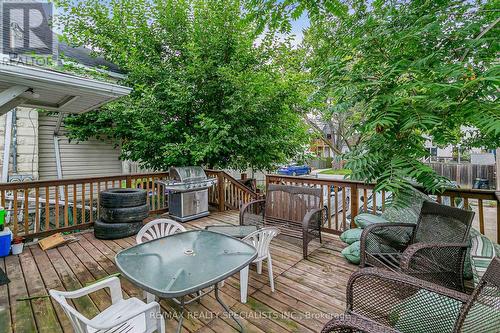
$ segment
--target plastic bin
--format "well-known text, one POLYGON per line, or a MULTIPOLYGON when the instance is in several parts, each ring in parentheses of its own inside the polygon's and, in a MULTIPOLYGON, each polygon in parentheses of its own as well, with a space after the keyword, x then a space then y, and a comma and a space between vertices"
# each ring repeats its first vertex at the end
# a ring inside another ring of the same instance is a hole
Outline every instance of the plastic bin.
POLYGON ((5 228, 4 230, 0 232, 0 257, 3 257, 8 256, 10 251, 12 239, 12 233, 9 228, 5 228))

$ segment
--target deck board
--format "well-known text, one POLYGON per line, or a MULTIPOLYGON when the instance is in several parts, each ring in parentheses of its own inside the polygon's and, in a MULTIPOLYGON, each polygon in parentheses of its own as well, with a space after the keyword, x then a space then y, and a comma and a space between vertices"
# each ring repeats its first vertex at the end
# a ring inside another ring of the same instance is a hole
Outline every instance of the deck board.
MULTIPOLYGON (((251 267, 249 278, 248 301, 245 305, 239 302, 239 274, 227 279, 225 285, 221 290, 221 296, 232 311, 240 314, 246 332, 301 332, 305 333, 318 332, 333 314, 342 313, 345 306, 345 288, 349 275, 358 268, 349 264, 340 256, 341 242, 336 236, 326 236, 322 245, 315 241, 310 243, 308 260, 303 260, 301 244, 280 239, 273 240, 271 247, 276 291, 272 293, 269 285, 267 263, 263 264, 263 274, 257 274, 255 266, 251 267)), ((17 302, 17 298, 48 295, 49 289, 74 290, 119 271, 113 262, 116 253, 135 244, 135 236, 117 240, 98 240, 89 232, 75 235, 80 241, 43 252, 37 245, 28 246, 21 256, 11 256, 0 259, 0 268, 4 269, 12 281, 8 286, 0 286, 0 332, 72 332, 71 325, 60 307, 49 297, 17 302)), ((182 332, 219 333, 237 332, 236 324, 224 314, 214 296, 210 294, 186 307, 182 332)), ((84 315, 91 317, 110 305, 110 297, 105 289, 87 296, 77 299, 72 303, 84 315)), ((214 213, 204 218, 184 224, 187 229, 202 229, 209 225, 238 224, 238 215, 236 211, 227 211, 222 213, 214 213)), ((161 300, 160 304, 165 315, 167 331, 173 331, 177 324, 176 306, 169 300, 161 300)), ((143 297, 143 291, 121 276, 122 289, 125 297, 143 297)))

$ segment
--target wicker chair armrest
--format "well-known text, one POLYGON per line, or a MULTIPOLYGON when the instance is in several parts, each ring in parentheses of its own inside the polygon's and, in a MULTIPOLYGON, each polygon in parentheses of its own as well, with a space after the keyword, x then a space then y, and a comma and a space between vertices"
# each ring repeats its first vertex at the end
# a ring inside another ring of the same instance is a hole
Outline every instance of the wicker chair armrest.
POLYGON ((335 318, 329 321, 322 329, 321 333, 334 333, 355 332, 378 333, 392 333, 397 332, 389 327, 381 325, 366 319, 347 314, 342 316, 339 318, 335 318))
POLYGON ((251 209, 255 209, 257 207, 261 209, 262 220, 264 218, 265 206, 266 199, 259 199, 259 200, 255 200, 245 204, 241 207, 239 214, 239 219, 240 225, 245 225, 245 215, 250 212, 251 212, 251 209))
POLYGON ((324 208, 318 208, 308 211, 304 217, 302 224, 303 230, 306 231, 310 229, 310 225, 314 222, 314 218, 316 214, 322 214, 320 213, 324 211, 324 208))
POLYGON ((466 243, 416 243, 407 247, 403 253, 400 264, 401 271, 407 274, 429 281, 436 283, 455 290, 464 291, 463 268, 466 252, 469 245, 466 243))
POLYGON ((360 238, 360 250, 361 258, 360 266, 364 268, 367 263, 367 253, 376 253, 381 250, 379 246, 373 246, 380 243, 382 243, 389 246, 398 252, 402 252, 404 250, 411 239, 411 237, 405 237, 406 232, 413 233, 417 225, 410 223, 395 223, 389 222, 387 223, 378 223, 370 225, 364 228, 360 238), (389 234, 393 235, 392 242, 387 240, 386 238, 392 238, 383 235, 382 231, 389 231, 389 234), (398 239, 401 241, 394 243, 394 239, 398 239))
POLYGON ((416 243, 407 247, 403 253, 401 260, 401 269, 410 269, 411 263, 416 257, 420 253, 427 251, 437 252, 441 250, 452 249, 459 249, 465 252, 469 246, 467 243, 416 243))
POLYGON ((370 304, 379 312, 382 308, 392 308, 395 304, 389 304, 392 302, 399 302, 406 297, 410 297, 420 290, 425 290, 457 301, 465 305, 469 299, 469 295, 423 280, 402 273, 376 268, 364 268, 352 274, 348 282, 347 289, 347 311, 359 314, 363 307, 359 302, 358 297, 364 296, 370 299, 370 304), (380 307, 376 307, 379 302, 380 307), (360 309, 356 306, 361 305, 360 309), (397 297, 392 296, 397 295, 397 297))

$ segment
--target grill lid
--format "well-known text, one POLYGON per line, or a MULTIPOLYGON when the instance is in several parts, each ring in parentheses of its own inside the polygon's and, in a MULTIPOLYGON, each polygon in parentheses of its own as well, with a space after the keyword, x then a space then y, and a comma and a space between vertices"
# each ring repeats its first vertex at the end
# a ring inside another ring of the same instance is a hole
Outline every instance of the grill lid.
POLYGON ((213 178, 208 178, 204 172, 203 168, 196 166, 191 166, 189 167, 170 167, 169 174, 171 179, 167 180, 156 180, 156 183, 163 185, 165 189, 170 191, 177 192, 188 192, 207 189, 212 186, 216 183, 217 179, 213 178))
POLYGON ((207 179, 206 175, 202 167, 196 166, 190 166, 188 167, 171 167, 169 173, 171 178, 177 181, 185 183, 199 182, 207 179))

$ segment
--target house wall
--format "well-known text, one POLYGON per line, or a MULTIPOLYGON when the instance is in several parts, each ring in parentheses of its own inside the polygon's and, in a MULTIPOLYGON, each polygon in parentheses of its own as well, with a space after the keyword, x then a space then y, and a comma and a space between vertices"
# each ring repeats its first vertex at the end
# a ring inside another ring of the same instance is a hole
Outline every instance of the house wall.
MULTIPOLYGON (((93 139, 83 142, 70 141, 65 135, 65 130, 63 125, 59 133, 59 145, 63 178, 67 178, 117 175, 122 173, 122 162, 119 158, 120 154, 120 147, 115 147, 113 143, 93 139)), ((57 115, 40 114, 39 121, 39 177, 41 180, 46 179, 57 179, 56 157, 54 147, 54 133, 57 123, 57 115)))
MULTIPOLYGON (((33 178, 34 179, 38 179, 38 112, 32 109, 26 108, 17 108, 16 122, 17 128, 17 170, 14 170, 11 156, 9 166, 9 176, 16 174, 33 178)), ((3 168, 3 157, 5 138, 6 122, 8 114, 0 116, 0 173, 3 168)), ((11 153, 12 155, 12 146, 11 148, 11 153)))

